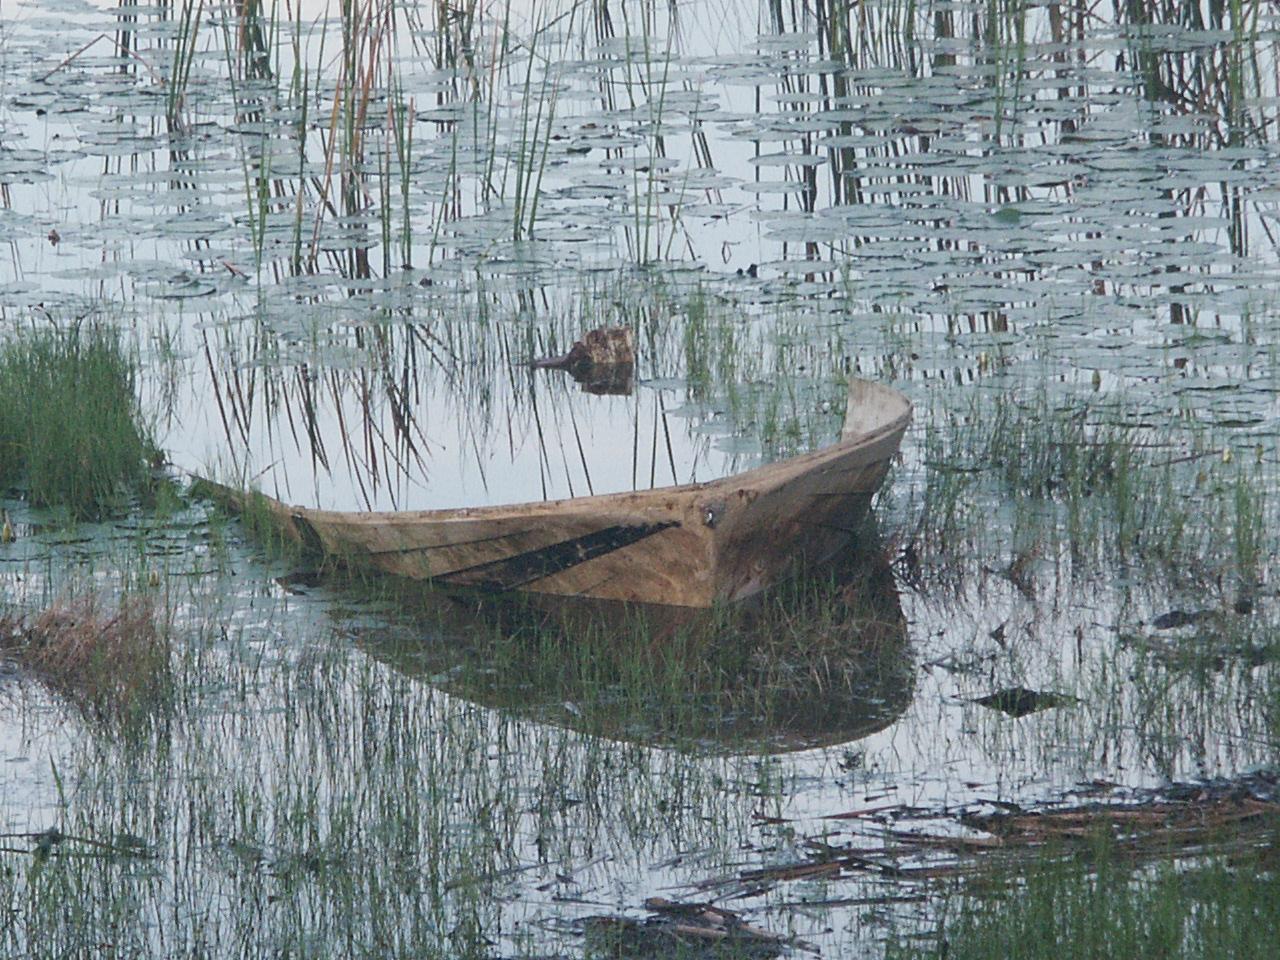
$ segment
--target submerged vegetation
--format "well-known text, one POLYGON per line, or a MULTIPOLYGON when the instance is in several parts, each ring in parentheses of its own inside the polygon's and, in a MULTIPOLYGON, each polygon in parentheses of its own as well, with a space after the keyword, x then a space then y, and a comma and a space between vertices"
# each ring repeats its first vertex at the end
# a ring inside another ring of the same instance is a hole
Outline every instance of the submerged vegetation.
POLYGON ((699 752, 726 753, 798 750, 856 739, 893 723, 910 701, 913 680, 906 649, 906 628, 891 571, 873 549, 863 549, 801 580, 785 583, 745 606, 695 614, 678 608, 636 609, 583 602, 551 613, 516 604, 444 596, 406 584, 363 583, 361 589, 379 588, 402 609, 417 609, 425 630, 391 643, 370 636, 364 644, 373 655, 410 674, 437 677, 442 688, 467 699, 600 736, 699 752))
POLYGON ((962 569, 965 557, 1005 550, 1011 565, 1030 556, 1068 565, 1077 578, 1110 564, 1144 563, 1181 589, 1214 585, 1226 606, 1249 606, 1268 575, 1260 532, 1275 521, 1278 497, 1261 446, 1235 454, 1232 440, 1175 424, 1142 424, 1138 404, 1121 396, 1098 401, 1057 398, 1041 384, 1010 379, 997 397, 978 396, 968 408, 943 410, 931 420, 924 450, 925 487, 919 495, 917 524, 910 545, 914 557, 934 563, 941 569, 962 569), (1006 507, 994 526, 982 505, 995 500, 1006 507))
POLYGON ((125 349, 118 334, 107 328, 78 324, 67 329, 51 328, 23 330, 0 344, 0 477, 0 487, 21 487, 32 504, 65 510, 72 519, 97 517, 120 506, 146 485, 155 449, 142 422, 136 393, 137 361, 125 349))
POLYGON ((1229 857, 1216 855, 1191 865, 1135 868, 1099 837, 1097 853, 1086 857, 1048 858, 1032 865, 1028 874, 983 876, 948 905, 934 942, 925 947, 891 949, 888 957, 898 960, 950 957, 965 960, 997 956, 1017 960, 1072 960, 1084 958, 1156 955, 1174 960, 1204 960, 1265 955, 1273 949, 1275 932, 1280 928, 1280 879, 1272 848, 1246 849, 1229 857))

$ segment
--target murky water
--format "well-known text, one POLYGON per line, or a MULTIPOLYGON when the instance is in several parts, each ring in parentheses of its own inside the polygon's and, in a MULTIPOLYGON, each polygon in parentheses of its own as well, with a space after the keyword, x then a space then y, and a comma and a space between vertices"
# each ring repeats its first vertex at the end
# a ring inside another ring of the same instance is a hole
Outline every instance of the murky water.
MULTIPOLYGON (((0 10, 0 335, 89 319, 128 330, 143 362, 144 404, 177 468, 250 481, 295 504, 396 509, 532 500, 709 478, 828 441, 839 430, 843 378, 853 372, 899 386, 916 402, 916 422, 878 508, 906 635, 896 657, 911 669, 868 687, 877 722, 848 724, 866 736, 774 756, 653 745, 642 724, 604 737, 571 692, 485 695, 449 657, 450 635, 325 588, 294 593, 271 578, 289 573, 200 506, 61 533, 9 492, 20 539, 0 548, 0 592, 30 606, 91 580, 110 590, 157 582, 174 614, 182 693, 174 719, 121 746, 17 673, 3 675, 1 831, 142 836, 155 858, 111 860, 62 877, 99 905, 74 924, 36 910, 27 928, 0 925, 8 949, 55 953, 109 923, 138 954, 194 954, 206 936, 226 953, 320 955, 326 946, 481 955, 581 953, 581 916, 638 911, 645 896, 716 897, 835 956, 863 955, 928 915, 920 886, 851 871, 827 879, 750 881, 742 872, 811 855, 806 838, 867 849, 902 868, 937 858, 896 844, 892 831, 958 832, 954 814, 992 800, 1028 804, 1096 780, 1131 786, 1240 771, 1275 759, 1274 590, 1280 189, 1274 15, 1260 5, 1182 25, 1099 21, 1081 7, 863 4, 851 20, 750 4, 458 7, 369 5, 345 25, 340 5, 180 8, 38 2, 0 10), (602 397, 527 363, 606 323, 631 326, 639 351, 633 392, 602 397), (1080 702, 1014 719, 972 701, 1008 687, 1067 692, 1080 702), (1155 618, 1176 609, 1213 614, 1164 629, 1155 618), (1134 452, 1127 461, 1089 459, 1112 442, 1134 452), (411 665, 385 652, 428 649, 411 665)), ((16 910, 36 887, 24 853, 5 853, 4 899, 16 910)))

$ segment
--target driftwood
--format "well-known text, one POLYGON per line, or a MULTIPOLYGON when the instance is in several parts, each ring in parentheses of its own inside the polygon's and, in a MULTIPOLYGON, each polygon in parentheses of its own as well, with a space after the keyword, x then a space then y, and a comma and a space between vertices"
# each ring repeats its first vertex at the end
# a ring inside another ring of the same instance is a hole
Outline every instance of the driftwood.
POLYGON ((586 935, 601 955, 615 957, 727 957, 765 960, 779 956, 789 947, 817 954, 817 948, 806 942, 789 938, 746 922, 736 913, 707 903, 680 903, 657 897, 646 899, 645 906, 652 914, 644 920, 613 916, 588 917, 583 924, 586 935))
MULTIPOLYGON (((812 855, 784 863, 740 870, 699 880, 689 888, 701 892, 734 890, 747 897, 794 881, 841 881, 853 876, 877 876, 884 885, 992 875, 1050 857, 1089 854, 1099 839, 1106 838, 1115 855, 1134 863, 1199 857, 1207 854, 1263 851, 1270 863, 1280 838, 1280 771, 1266 770, 1235 777, 1192 783, 1176 783, 1099 802, 1047 805, 1033 811, 1005 801, 983 801, 1001 809, 993 813, 936 811, 932 819, 967 828, 974 833, 934 833, 890 828, 883 832, 884 844, 873 847, 834 846, 817 837, 804 842, 812 855)), ((829 815, 825 819, 850 820, 870 816, 889 822, 909 812, 913 820, 923 819, 927 811, 895 805, 829 815)), ((1093 786, 1109 789, 1115 785, 1102 783, 1093 786)))
POLYGON ((1243 834, 1274 835, 1280 825, 1280 803, 1252 798, 1227 796, 1197 801, 1158 802, 1147 804, 1094 804, 1040 812, 1004 813, 965 817, 963 823, 989 833, 1000 843, 1007 845, 1037 845, 1090 839, 1107 834, 1123 848, 1144 849, 1150 848, 1165 849, 1193 846, 1227 839, 1243 834))
POLYGON ((534 361, 533 367, 565 370, 591 394, 628 394, 632 391, 635 355, 631 328, 617 327, 613 328, 600 328, 590 331, 565 354, 534 361))

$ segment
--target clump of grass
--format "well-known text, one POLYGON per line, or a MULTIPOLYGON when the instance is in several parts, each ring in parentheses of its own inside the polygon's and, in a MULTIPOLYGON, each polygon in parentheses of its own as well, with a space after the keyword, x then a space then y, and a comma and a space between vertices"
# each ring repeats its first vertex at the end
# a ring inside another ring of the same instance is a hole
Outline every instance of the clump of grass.
POLYGON ((1104 403, 1091 396, 1057 398, 1041 385, 1012 383, 993 407, 985 397, 958 411, 947 409, 925 421, 925 484, 915 527, 905 554, 917 578, 922 567, 960 587, 967 560, 999 550, 1011 554, 999 567, 1026 596, 1035 559, 1069 558, 1073 574, 1087 576, 1101 564, 1143 564, 1180 588, 1221 586, 1225 576, 1236 579, 1241 596, 1250 596, 1263 576, 1259 558, 1269 556, 1272 478, 1263 464, 1239 465, 1221 437, 1195 422, 1154 424, 1123 397, 1104 403))
POLYGON ((307 528, 292 521, 288 513, 281 509, 281 505, 256 489, 246 490, 237 485, 228 485, 198 477, 188 490, 191 497, 210 501, 228 515, 238 517, 247 535, 261 550, 261 555, 270 560, 292 563, 307 560, 323 565, 324 547, 314 540, 315 534, 311 533, 312 539, 307 540, 307 528))
POLYGON ((135 389, 136 364, 114 331, 93 327, 77 327, 67 330, 46 330, 27 332, 0 348, 0 486, 24 485, 31 503, 65 510, 74 519, 96 518, 146 485, 155 448, 141 423, 135 389))
POLYGON ((1150 871, 1134 871, 1103 845, 1092 856, 1062 860, 1046 858, 1023 879, 996 878, 970 888, 959 904, 944 912, 936 942, 926 947, 892 948, 886 954, 895 960, 929 957, 968 958, 1002 957, 1020 960, 1153 956, 1172 958, 1242 957, 1271 955, 1280 921, 1280 877, 1275 868, 1273 848, 1265 847, 1183 869, 1167 864, 1150 871))
POLYGON ((159 619, 154 599, 146 595, 127 596, 114 606, 106 606, 98 596, 91 594, 57 602, 33 617, 8 613, 0 617, 0 655, 12 660, 39 678, 45 685, 98 719, 125 720, 138 716, 163 701, 170 686, 170 636, 159 619))

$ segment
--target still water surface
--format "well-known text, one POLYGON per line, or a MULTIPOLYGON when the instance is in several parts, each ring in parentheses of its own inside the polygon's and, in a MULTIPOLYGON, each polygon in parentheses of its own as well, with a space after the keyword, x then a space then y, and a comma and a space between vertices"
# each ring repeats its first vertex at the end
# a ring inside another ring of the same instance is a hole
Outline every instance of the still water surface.
MULTIPOLYGON (((271 579, 283 573, 198 507, 157 525, 144 514, 65 535, 10 496, 21 539, 0 549, 1 595, 35 605, 81 581, 167 583, 186 692, 172 728, 120 747, 16 674, 4 677, 2 829, 138 833, 158 851, 153 872, 104 867, 87 888, 120 910, 124 890, 149 919, 122 921, 141 954, 193 953, 205 927, 239 945, 412 942, 455 953, 488 937, 503 954, 580 950, 576 917, 638 907, 653 892, 704 897, 690 883, 804 854, 803 836, 891 848, 888 828, 959 829, 936 812, 1049 798, 1095 778, 1128 786, 1242 770, 1274 759, 1265 632, 1273 621, 1280 190, 1274 14, 1259 4, 1169 23, 1133 23, 1055 3, 994 12, 984 3, 860 4, 857 16, 742 3, 471 7, 366 4, 346 34, 339 6, 282 4, 255 20, 222 3, 178 9, 58 1, 4 5, 0 25, 0 336, 52 323, 107 322, 127 330, 144 366, 144 407, 177 468, 248 481, 297 504, 355 509, 401 509, 551 498, 709 478, 829 441, 838 432, 845 376, 860 373, 901 387, 916 402, 916 425, 878 510, 892 556, 909 543, 925 568, 895 567, 910 675, 869 693, 894 721, 859 739, 770 758, 679 751, 574 732, 583 705, 530 695, 532 704, 474 705, 445 657, 417 670, 375 652, 421 628, 323 591, 295 595, 271 579), (1060 442, 1094 442, 1109 431, 1161 451, 1173 470, 1068 517, 1064 495, 1002 481, 1060 442), (595 397, 560 373, 527 368, 598 325, 632 326, 639 353, 633 393, 595 397), (1160 538, 1175 505, 1192 505, 1174 571, 1089 545, 1121 500, 1160 538), (1009 685, 1069 691, 1082 703, 1013 721, 969 701, 1009 685), (1157 631, 1153 617, 1175 607, 1231 608, 1247 592, 1257 612, 1220 630, 1157 631), (1237 526, 1256 498, 1264 533, 1246 590, 1237 526), (371 866, 397 860, 416 881, 384 887, 371 866), (338 866, 314 875, 289 860, 317 850, 338 866), (390 934, 351 904, 388 903, 390 934), (860 822, 821 817, 879 805, 892 811, 860 822)), ((878 896, 885 884, 866 878, 762 887, 735 904, 840 956, 873 952, 886 932, 909 930, 927 908, 901 904, 795 909, 794 902, 878 896)), ((6 895, 25 897, 23 854, 15 858, 6 895)), ((71 928, 43 919, 49 944, 68 946, 71 928)))

